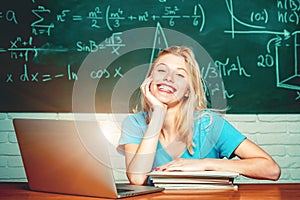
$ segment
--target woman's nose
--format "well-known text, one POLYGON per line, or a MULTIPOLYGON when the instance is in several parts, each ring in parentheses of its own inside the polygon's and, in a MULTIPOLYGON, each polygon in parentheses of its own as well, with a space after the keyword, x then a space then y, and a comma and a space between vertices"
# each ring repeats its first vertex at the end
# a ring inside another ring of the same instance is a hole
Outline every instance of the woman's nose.
POLYGON ((166 74, 164 78, 166 81, 174 83, 174 72, 170 72, 166 73, 166 74))

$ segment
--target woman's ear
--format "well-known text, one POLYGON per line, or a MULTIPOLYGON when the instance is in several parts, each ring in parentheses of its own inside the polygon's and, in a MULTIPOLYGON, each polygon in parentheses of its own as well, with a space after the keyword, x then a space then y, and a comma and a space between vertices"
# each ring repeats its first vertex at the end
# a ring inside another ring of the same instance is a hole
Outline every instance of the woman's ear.
POLYGON ((186 98, 188 98, 189 97, 190 91, 188 88, 184 96, 186 98))

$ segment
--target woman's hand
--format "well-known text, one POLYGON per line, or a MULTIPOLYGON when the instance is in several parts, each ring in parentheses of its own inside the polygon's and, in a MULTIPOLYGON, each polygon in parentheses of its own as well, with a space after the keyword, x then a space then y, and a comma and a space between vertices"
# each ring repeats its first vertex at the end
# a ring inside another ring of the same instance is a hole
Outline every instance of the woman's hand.
POLYGON ((151 77, 146 78, 140 87, 140 89, 145 100, 151 109, 160 108, 161 108, 165 111, 167 109, 167 105, 159 101, 152 93, 150 89, 151 84, 153 80, 154 79, 150 76, 151 77))
POLYGON ((206 169, 206 163, 205 159, 190 159, 178 158, 174 160, 159 167, 154 169, 156 171, 205 171, 206 169))

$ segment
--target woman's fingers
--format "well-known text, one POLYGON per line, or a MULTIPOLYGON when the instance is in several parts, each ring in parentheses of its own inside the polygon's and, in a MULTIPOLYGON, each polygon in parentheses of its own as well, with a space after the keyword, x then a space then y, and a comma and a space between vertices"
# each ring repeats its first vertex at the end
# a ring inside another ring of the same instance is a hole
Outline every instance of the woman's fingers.
POLYGON ((154 96, 150 90, 150 87, 153 80, 152 77, 149 77, 145 79, 140 88, 143 94, 144 98, 149 105, 151 107, 155 105, 161 105, 162 103, 154 96))
POLYGON ((150 77, 146 78, 143 82, 140 87, 141 90, 144 95, 145 97, 149 91, 150 93, 150 85, 152 81, 152 79, 153 78, 150 77))
POLYGON ((187 159, 179 158, 172 161, 154 169, 156 171, 201 171, 205 170, 203 163, 202 164, 201 160, 191 159, 187 159))

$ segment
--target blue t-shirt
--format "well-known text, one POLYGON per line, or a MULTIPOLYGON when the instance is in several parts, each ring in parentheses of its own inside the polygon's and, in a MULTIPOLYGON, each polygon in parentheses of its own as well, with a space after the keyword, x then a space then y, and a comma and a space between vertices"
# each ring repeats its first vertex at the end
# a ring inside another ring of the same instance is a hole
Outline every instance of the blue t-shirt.
MULTIPOLYGON (((187 149, 184 152, 180 157, 183 158, 198 159, 209 158, 224 158, 224 157, 229 159, 235 156, 233 152, 246 137, 243 135, 236 129, 227 121, 216 113, 212 111, 204 111, 199 113, 199 117, 194 121, 193 136, 193 141, 196 147, 193 147, 194 153, 190 154, 187 149)), ((122 126, 122 132, 121 137, 119 141, 119 149, 122 149, 122 145, 127 144, 139 144, 141 141, 147 129, 148 125, 146 122, 147 113, 141 111, 139 113, 130 115, 123 121, 122 126)), ((167 153, 159 142, 158 143, 154 163, 152 167, 154 168, 162 165, 173 160, 173 158, 167 153)))

